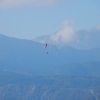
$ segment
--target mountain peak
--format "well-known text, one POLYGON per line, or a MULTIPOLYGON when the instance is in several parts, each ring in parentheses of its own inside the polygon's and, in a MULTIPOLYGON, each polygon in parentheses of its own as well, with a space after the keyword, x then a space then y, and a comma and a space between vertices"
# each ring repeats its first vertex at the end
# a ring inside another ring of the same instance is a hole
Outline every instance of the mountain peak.
POLYGON ((77 49, 89 49, 96 48, 100 48, 100 43, 99 45, 100 41, 100 28, 94 28, 96 29, 81 30, 77 32, 74 32, 71 28, 68 32, 68 29, 66 32, 66 29, 63 29, 63 30, 53 34, 49 35, 41 36, 34 39, 32 40, 42 43, 47 43, 52 44, 58 46, 70 46, 77 49))

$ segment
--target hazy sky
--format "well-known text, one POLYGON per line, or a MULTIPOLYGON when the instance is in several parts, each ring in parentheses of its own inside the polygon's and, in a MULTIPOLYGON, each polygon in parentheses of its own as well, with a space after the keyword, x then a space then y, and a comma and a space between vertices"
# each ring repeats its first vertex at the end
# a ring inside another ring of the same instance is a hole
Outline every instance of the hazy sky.
POLYGON ((85 29, 90 29, 95 27, 100 26, 100 0, 0 0, 0 34, 2 34, 13 37, 28 39, 31 39, 38 36, 42 35, 46 35, 54 33, 60 31, 63 26, 67 25, 74 29, 75 31, 85 29))

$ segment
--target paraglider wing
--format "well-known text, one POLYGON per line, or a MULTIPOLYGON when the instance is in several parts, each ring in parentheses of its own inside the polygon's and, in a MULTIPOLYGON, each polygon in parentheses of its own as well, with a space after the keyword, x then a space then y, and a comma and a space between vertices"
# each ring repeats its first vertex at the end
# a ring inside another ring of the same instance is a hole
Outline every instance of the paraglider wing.
POLYGON ((48 47, 47 46, 47 44, 44 44, 44 48, 48 47))

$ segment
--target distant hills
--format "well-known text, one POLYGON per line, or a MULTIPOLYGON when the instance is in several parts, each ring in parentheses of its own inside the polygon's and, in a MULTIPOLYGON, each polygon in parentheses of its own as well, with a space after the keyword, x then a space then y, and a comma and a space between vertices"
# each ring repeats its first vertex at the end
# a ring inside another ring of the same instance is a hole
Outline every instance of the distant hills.
POLYGON ((19 39, 5 36, 4 35, 0 35, 0 100, 100 100, 100 48, 94 48, 86 50, 78 49, 68 46, 59 47, 59 48, 53 45, 48 44, 48 46, 45 50, 42 43, 35 42, 35 41, 19 39))
MULTIPOLYGON (((76 69, 80 66, 80 62, 84 68, 82 69, 87 68, 88 64, 85 67, 84 63, 89 62, 97 62, 98 66, 100 65, 99 61, 100 63, 100 48, 96 48, 88 50, 75 49, 71 47, 67 46, 59 48, 56 47, 52 45, 47 45, 49 46, 45 49, 43 46, 43 44, 39 43, 29 40, 23 40, 15 38, 8 37, 3 35, 0 35, 0 69, 7 70, 15 71, 23 73, 29 73, 33 75, 52 75, 64 74, 65 76, 65 72, 66 72, 68 73, 66 69, 66 66, 73 63, 73 67, 71 68, 74 68, 74 66, 78 66, 74 69, 76 69), (49 52, 49 54, 46 53, 49 52), (76 62, 77 64, 77 65, 75 64, 76 62), (57 71, 58 69, 58 73, 57 71)), ((81 70, 81 68, 80 67, 80 72, 81 70)), ((92 64, 89 65, 92 66, 92 64)), ((91 73, 90 71, 89 73, 91 73)), ((76 73, 77 75, 77 72, 76 73)))
POLYGON ((0 70, 0 100, 63 100, 61 99, 66 100, 100 100, 100 77, 84 77, 66 76, 60 76, 62 75, 54 76, 35 76, 23 75, 23 74, 6 71, 0 70))
POLYGON ((95 29, 81 30, 77 32, 73 32, 75 33, 70 35, 68 33, 69 38, 67 38, 67 33, 65 35, 65 32, 63 36, 58 33, 60 32, 57 32, 53 34, 41 36, 38 37, 33 39, 35 41, 42 43, 47 43, 52 44, 58 46, 70 46, 77 49, 89 49, 96 48, 100 48, 100 29, 94 28, 95 29), (69 39, 67 42, 67 39, 68 39, 71 38, 70 42, 69 39), (65 39, 66 39, 66 41, 61 41, 65 39))

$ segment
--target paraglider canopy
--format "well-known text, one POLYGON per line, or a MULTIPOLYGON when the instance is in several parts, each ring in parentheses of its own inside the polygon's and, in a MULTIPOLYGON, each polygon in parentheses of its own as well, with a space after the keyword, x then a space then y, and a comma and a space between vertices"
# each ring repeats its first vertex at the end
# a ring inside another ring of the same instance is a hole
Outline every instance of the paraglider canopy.
POLYGON ((44 48, 48 47, 47 46, 47 44, 48 43, 44 44, 44 48))

